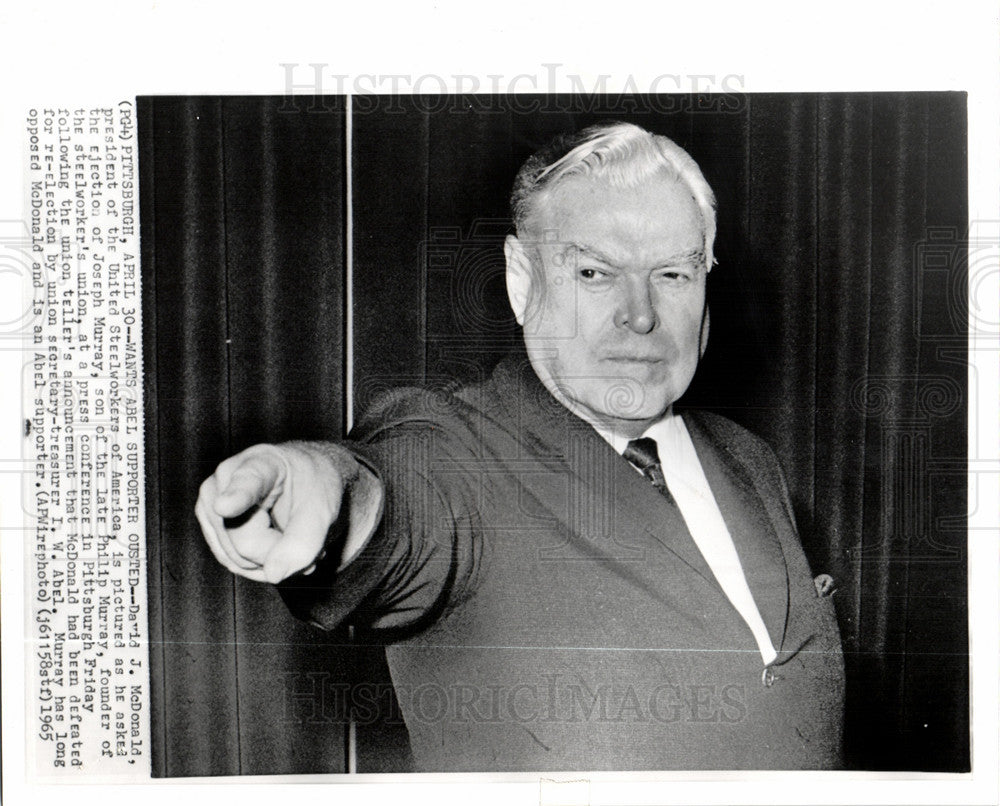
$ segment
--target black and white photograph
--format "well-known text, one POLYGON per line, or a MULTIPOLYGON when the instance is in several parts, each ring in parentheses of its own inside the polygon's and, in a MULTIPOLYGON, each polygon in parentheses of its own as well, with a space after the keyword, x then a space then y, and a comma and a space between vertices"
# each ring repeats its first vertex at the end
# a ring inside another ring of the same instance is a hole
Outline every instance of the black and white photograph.
POLYGON ((0 130, 0 378, 0 516, 2 604, 0 799, 22 804, 190 802, 584 806, 865 804, 995 806, 1000 795, 1000 585, 1000 46, 995 9, 978 1, 938 7, 871 3, 635 4, 288 3, 252 9, 184 1, 53 3, 4 9, 6 100, 0 130))
POLYGON ((146 96, 138 99, 153 776, 168 777, 338 773, 719 770, 837 770, 963 773, 970 769, 967 565, 967 96, 962 92, 741 93, 395 96, 146 96))

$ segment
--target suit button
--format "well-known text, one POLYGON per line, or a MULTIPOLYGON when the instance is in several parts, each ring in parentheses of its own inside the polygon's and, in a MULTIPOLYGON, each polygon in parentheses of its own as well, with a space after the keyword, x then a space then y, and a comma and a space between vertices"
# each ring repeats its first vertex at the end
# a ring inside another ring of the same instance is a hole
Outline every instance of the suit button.
POLYGON ((770 666, 764 668, 761 679, 764 686, 769 688, 773 686, 776 676, 773 670, 770 666))

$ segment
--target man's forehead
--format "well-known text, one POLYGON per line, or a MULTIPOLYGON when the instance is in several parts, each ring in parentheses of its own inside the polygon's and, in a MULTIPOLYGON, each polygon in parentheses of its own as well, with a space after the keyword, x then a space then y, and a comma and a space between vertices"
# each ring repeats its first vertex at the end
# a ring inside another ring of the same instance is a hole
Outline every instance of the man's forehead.
POLYGON ((653 236, 662 230, 669 230, 679 224, 686 223, 701 229, 704 225, 702 212, 689 187, 682 181, 670 176, 656 175, 634 185, 620 186, 602 178, 588 177, 572 177, 540 193, 535 203, 534 228, 539 231, 559 230, 565 233, 576 230, 580 226, 590 229, 608 224, 617 220, 653 236))
POLYGON ((661 195, 673 196, 679 203, 697 205, 692 189, 682 178, 664 169, 643 177, 634 177, 628 180, 600 175, 579 175, 563 178, 557 183, 542 190, 540 196, 554 212, 560 208, 575 208, 589 204, 602 205, 612 202, 623 203, 636 196, 661 195))

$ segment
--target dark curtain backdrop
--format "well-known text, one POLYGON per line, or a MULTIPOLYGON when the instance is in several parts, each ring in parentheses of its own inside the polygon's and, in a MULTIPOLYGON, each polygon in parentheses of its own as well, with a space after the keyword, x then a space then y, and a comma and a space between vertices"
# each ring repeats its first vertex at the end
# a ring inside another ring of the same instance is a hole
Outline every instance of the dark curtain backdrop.
POLYGON ((233 578, 210 557, 191 513, 198 486, 221 459, 255 442, 342 437, 347 415, 346 304, 353 294, 353 392, 355 410, 388 385, 421 383, 437 386, 487 373, 517 334, 506 310, 501 243, 508 229, 506 196, 519 163, 553 134, 607 118, 626 119, 675 139, 696 158, 719 198, 718 266, 710 275, 710 348, 683 403, 719 411, 768 439, 786 470, 806 551, 815 571, 833 575, 848 672, 847 756, 858 769, 968 770, 968 650, 966 574, 966 107, 963 93, 669 96, 357 97, 350 117, 351 153, 342 98, 140 99, 141 174, 155 772, 161 776, 344 771, 348 744, 342 691, 363 682, 379 705, 355 716, 359 771, 406 769, 406 734, 394 709, 381 650, 362 635, 324 634, 292 620, 271 588, 233 578), (353 203, 353 284, 347 289, 347 159, 353 203))

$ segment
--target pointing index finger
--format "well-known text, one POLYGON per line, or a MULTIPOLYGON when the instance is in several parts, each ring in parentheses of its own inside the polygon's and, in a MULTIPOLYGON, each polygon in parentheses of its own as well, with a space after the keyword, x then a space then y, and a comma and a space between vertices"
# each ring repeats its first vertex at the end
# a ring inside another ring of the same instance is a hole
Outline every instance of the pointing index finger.
POLYGON ((195 507, 195 513, 207 543, 218 561, 235 573, 244 574, 248 571, 259 568, 259 565, 243 557, 234 547, 221 517, 215 511, 213 500, 216 495, 216 479, 211 477, 202 484, 201 493, 195 507))
POLYGON ((245 458, 243 453, 221 464, 216 472, 219 479, 219 493, 214 503, 214 508, 217 514, 224 518, 232 518, 243 514, 256 505, 269 510, 280 494, 286 475, 283 461, 275 453, 259 453, 245 458))

